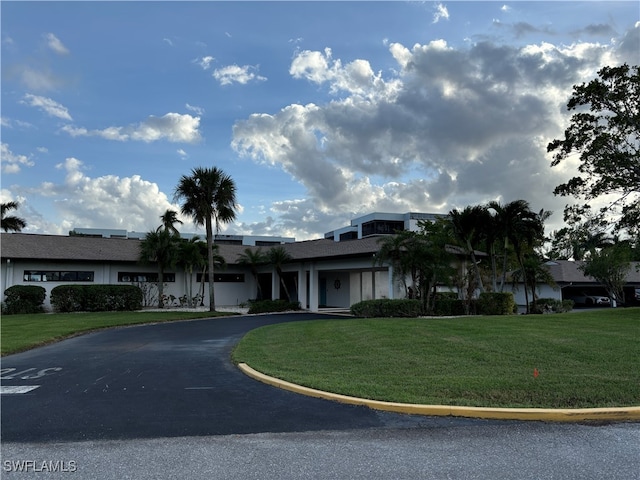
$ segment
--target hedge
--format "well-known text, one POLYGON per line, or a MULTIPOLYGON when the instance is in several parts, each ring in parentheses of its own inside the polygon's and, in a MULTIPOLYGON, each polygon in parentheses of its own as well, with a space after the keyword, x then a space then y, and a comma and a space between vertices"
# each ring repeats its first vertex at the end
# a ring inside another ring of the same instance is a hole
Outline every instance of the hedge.
POLYGON ((352 305, 350 311, 354 316, 366 318, 379 317, 406 317, 410 318, 420 316, 422 312, 422 306, 420 300, 410 299, 378 299, 374 300, 365 300, 352 305))
POLYGON ((61 285, 52 289, 50 301, 56 312, 64 312, 87 311, 91 312, 100 311, 125 311, 138 310, 142 308, 143 295, 141 289, 134 285, 61 285))
POLYGON ((479 295, 478 306, 479 314, 484 315, 508 315, 513 314, 516 306, 513 294, 509 292, 484 292, 479 295))
POLYGON ((289 302, 285 300, 260 300, 258 301, 251 301, 248 312, 249 314, 268 313, 274 312, 293 311, 301 310, 300 302, 289 302))
POLYGON ((15 285, 8 288, 3 292, 6 296, 2 310, 4 314, 23 314, 40 313, 44 312, 43 304, 46 297, 46 289, 40 286, 24 285, 15 285))

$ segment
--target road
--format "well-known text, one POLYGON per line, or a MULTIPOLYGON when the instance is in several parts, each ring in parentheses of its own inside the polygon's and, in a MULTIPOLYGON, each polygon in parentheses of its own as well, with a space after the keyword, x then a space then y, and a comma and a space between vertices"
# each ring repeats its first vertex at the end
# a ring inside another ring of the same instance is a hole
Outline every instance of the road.
POLYGON ((640 424, 575 425, 408 416, 382 412, 301 396, 261 384, 241 374, 228 359, 233 345, 249 330, 268 323, 326 318, 315 314, 284 314, 191 321, 132 327, 96 332, 2 359, 2 475, 8 478, 94 478, 98 479, 149 478, 327 478, 542 479, 638 479, 640 470, 640 424))

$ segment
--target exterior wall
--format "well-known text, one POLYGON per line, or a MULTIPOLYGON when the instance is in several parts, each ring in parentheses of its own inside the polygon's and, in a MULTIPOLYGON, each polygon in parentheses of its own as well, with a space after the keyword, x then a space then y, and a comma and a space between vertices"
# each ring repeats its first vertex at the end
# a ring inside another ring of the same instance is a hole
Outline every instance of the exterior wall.
MULTIPOLYGON (((562 294, 560 289, 556 287, 555 289, 548 285, 539 285, 537 289, 537 294, 538 298, 551 298, 555 299, 562 300, 562 294)), ((519 306, 526 306, 526 300, 525 296, 524 287, 521 285, 516 291, 515 287, 512 291, 514 295, 515 303, 519 306)), ((531 292, 529 292, 529 301, 532 302, 531 292)))
MULTIPOLYGON (((42 262, 14 260, 9 263, 4 260, 0 266, 0 292, 4 292, 9 287, 15 285, 34 285, 44 287, 46 291, 46 296, 44 304, 45 309, 51 310, 50 298, 51 290, 59 285, 82 284, 90 285, 107 284, 128 284, 132 282, 118 282, 118 272, 157 273, 155 267, 126 263, 112 263, 108 264, 71 262, 42 262), (93 282, 68 281, 24 281, 24 270, 57 271, 92 271, 94 275, 93 282)), ((223 273, 243 273, 245 282, 215 282, 216 305, 229 306, 247 301, 256 288, 251 274, 240 269, 228 269, 223 273)), ((172 295, 177 298, 185 294, 187 290, 184 273, 178 270, 171 270, 166 273, 175 273, 175 282, 165 282, 164 293, 168 296, 172 295)), ((196 280, 196 272, 193 276, 193 294, 196 295, 200 290, 200 285, 196 280)), ((204 304, 208 306, 208 288, 205 282, 204 304)))

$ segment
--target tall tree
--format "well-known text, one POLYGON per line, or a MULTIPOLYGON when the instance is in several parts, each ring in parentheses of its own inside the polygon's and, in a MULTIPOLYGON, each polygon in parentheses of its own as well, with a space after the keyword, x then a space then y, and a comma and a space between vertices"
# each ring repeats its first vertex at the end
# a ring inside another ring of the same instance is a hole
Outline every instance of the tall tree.
POLYGON ((14 201, 9 202, 0 204, 1 214, 1 227, 5 232, 12 231, 19 232, 27 226, 26 222, 22 218, 15 216, 9 216, 5 215, 11 210, 15 210, 19 207, 19 203, 14 201))
POLYGON ((261 248, 255 249, 245 248, 244 252, 238 255, 238 263, 249 267, 257 287, 257 300, 263 300, 263 294, 259 279, 259 272, 258 267, 268 262, 267 257, 263 252, 261 248))
POLYGON ((611 299, 620 304, 625 304, 625 299, 623 286, 626 282, 626 277, 631 267, 631 250, 628 243, 619 243, 592 253, 579 268, 583 271, 585 275, 593 278, 604 285, 611 299))
MULTIPOLYGON (((640 75, 638 66, 630 67, 624 64, 617 67, 604 67, 598 73, 599 78, 583 84, 574 86, 572 95, 567 105, 569 111, 577 111, 572 115, 570 124, 564 133, 564 139, 556 139, 548 144, 547 152, 555 152, 551 165, 556 166, 575 153, 579 153, 579 174, 555 188, 554 194, 584 199, 588 202, 606 194, 612 194, 617 198, 607 206, 602 208, 598 215, 604 218, 613 214, 619 214, 616 230, 626 229, 632 235, 637 235, 640 224, 640 101, 640 75)), ((567 205, 565 209, 565 220, 578 220, 591 210, 590 204, 578 205, 567 205)))
POLYGON ((292 259, 289 253, 281 246, 275 246, 277 247, 272 247, 268 250, 266 255, 269 262, 276 270, 280 283, 289 302, 291 301, 291 297, 288 289, 285 282, 283 272, 283 265, 292 259))
POLYGON ((192 307, 194 302, 193 289, 193 273, 195 268, 200 268, 205 266, 207 261, 203 251, 206 251, 206 243, 201 240, 197 235, 189 239, 181 239, 178 249, 178 262, 183 268, 185 275, 185 282, 186 302, 188 307, 192 307))
POLYGON ((170 209, 167 209, 164 214, 160 216, 162 225, 161 225, 163 229, 168 230, 172 234, 179 235, 179 232, 175 224, 183 224, 183 222, 177 218, 178 212, 170 209))
POLYGON ((177 258, 179 237, 171 234, 169 231, 158 228, 157 230, 148 232, 140 243, 140 248, 139 259, 141 263, 155 263, 157 267, 157 283, 159 308, 164 308, 164 274, 165 270, 175 265, 177 258))
POLYGON ((406 297, 420 299, 425 313, 430 313, 433 308, 434 292, 437 285, 443 283, 449 283, 449 279, 453 275, 452 256, 447 249, 447 242, 449 238, 448 224, 441 220, 434 222, 419 222, 420 231, 401 231, 396 234, 382 237, 378 242, 380 247, 375 257, 375 263, 380 265, 387 264, 393 268, 394 279, 401 281, 406 293, 406 297), (411 284, 406 284, 409 277, 411 284))
POLYGON ((214 228, 217 234, 221 224, 233 221, 236 217, 237 204, 236 199, 236 187, 231 177, 216 167, 210 168, 199 167, 192 170, 191 175, 181 177, 175 192, 175 197, 182 201, 181 212, 192 217, 196 225, 204 225, 206 232, 208 260, 209 302, 210 311, 215 311, 214 272, 214 254, 213 250, 214 238, 214 228))
POLYGON ((484 205, 466 206, 462 211, 455 209, 449 212, 448 218, 450 223, 452 236, 466 252, 469 256, 471 260, 471 270, 475 278, 477 284, 481 292, 485 291, 479 267, 479 261, 476 255, 476 251, 486 238, 487 227, 491 224, 491 216, 484 205))

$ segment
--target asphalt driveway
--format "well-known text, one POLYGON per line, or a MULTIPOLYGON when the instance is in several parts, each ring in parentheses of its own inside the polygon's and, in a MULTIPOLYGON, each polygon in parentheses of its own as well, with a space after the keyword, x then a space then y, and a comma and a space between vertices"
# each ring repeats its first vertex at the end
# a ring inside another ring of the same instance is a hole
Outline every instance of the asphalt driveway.
POLYGON ((230 361, 231 349, 248 330, 267 324, 327 317, 299 312, 295 314, 232 317, 121 328, 92 333, 26 352, 5 357, 2 362, 2 391, 16 392, 2 395, 2 441, 28 442, 146 438, 235 434, 367 428, 408 421, 404 416, 377 413, 365 407, 349 406, 302 396, 267 386, 245 376, 230 361))

